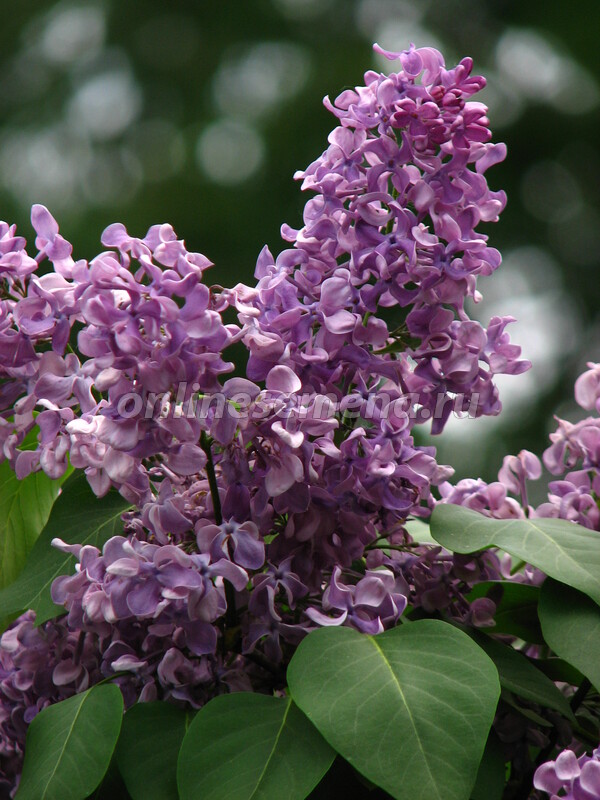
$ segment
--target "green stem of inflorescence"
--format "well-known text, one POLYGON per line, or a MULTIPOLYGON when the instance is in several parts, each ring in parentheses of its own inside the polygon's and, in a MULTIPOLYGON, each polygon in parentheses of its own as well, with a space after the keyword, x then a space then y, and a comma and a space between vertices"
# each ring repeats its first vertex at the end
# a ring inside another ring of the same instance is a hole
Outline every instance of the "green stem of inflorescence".
MULTIPOLYGON (((212 452, 212 441, 205 432, 201 432, 200 445, 207 457, 206 470, 212 500, 214 517, 217 525, 221 525, 223 521, 222 512, 212 452)), ((225 580, 224 582, 227 606, 225 616, 225 623, 228 630, 233 631, 237 626, 238 622, 237 617, 235 595, 235 590, 231 583, 225 580)))

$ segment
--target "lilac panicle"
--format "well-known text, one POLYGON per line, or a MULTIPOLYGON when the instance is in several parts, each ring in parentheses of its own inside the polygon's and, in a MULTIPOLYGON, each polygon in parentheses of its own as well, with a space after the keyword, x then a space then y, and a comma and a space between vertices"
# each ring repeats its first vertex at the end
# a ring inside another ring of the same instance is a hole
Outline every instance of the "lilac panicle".
POLYGON ((342 124, 329 135, 329 148, 298 177, 315 196, 305 205, 304 226, 297 231, 283 225, 282 236, 294 246, 275 258, 264 249, 256 268, 257 287, 251 293, 245 286, 234 289, 240 316, 248 328, 243 339, 250 349, 249 378, 263 380, 274 363, 290 365, 308 391, 353 391, 351 386, 387 378, 419 401, 422 421, 433 418, 433 432, 440 432, 452 408, 449 393, 458 393, 474 415, 499 413, 500 407, 493 374, 522 372, 529 364, 519 359, 520 349, 510 344, 504 329, 512 318, 492 318, 487 329, 468 318, 463 304, 467 297, 478 299, 477 276, 490 274, 500 265, 500 253, 487 245, 487 237, 475 230, 481 221, 495 221, 506 203, 504 193, 489 190, 484 172, 505 155, 505 146, 492 144, 484 105, 469 100, 484 84, 484 79, 470 76, 472 62, 466 58, 455 70, 446 70, 441 55, 430 48, 386 55, 401 62, 401 71, 389 75, 367 72, 364 85, 324 103, 342 124))
POLYGON ((542 463, 534 454, 524 450, 517 456, 506 456, 498 475, 498 481, 488 484, 480 480, 466 479, 453 486, 447 482, 439 486, 443 501, 469 507, 496 518, 551 517, 573 521, 589 529, 600 531, 600 514, 597 499, 600 495, 600 419, 598 415, 600 404, 600 364, 589 363, 588 368, 575 382, 575 399, 582 408, 595 413, 575 423, 558 418, 556 430, 550 434, 550 445, 543 454, 543 466, 558 479, 549 481, 547 500, 533 508, 528 502, 527 481, 538 481, 542 474, 542 463))
MULTIPOLYGON (((525 513, 509 492, 525 492, 525 481, 539 475, 539 463, 528 455, 505 461, 499 484, 448 483, 452 469, 437 463, 434 448, 415 443, 414 427, 428 423, 439 434, 453 410, 480 417, 501 411, 495 375, 520 373, 529 366, 505 332, 511 317, 493 317, 486 328, 468 317, 464 301, 481 299, 476 281, 498 269, 501 259, 479 226, 497 219, 505 204, 504 193, 489 189, 485 172, 505 157, 505 146, 492 143, 485 106, 472 98, 484 85, 468 58, 449 70, 436 49, 411 47, 403 53, 382 52, 399 71, 365 73, 365 84, 324 103, 337 121, 324 154, 296 176, 309 194, 300 228, 281 227, 285 248, 275 258, 267 247, 258 256, 255 285, 226 288, 206 283, 211 261, 187 249, 169 225, 153 225, 143 238, 132 237, 121 223, 109 226, 102 236, 103 251, 90 260, 77 259, 48 210, 39 204, 31 209, 37 252, 32 258, 14 228, 0 223, 0 454, 21 478, 37 470, 59 478, 69 463, 83 471, 98 497, 115 488, 134 506, 123 518, 123 531, 101 548, 53 543, 77 558, 76 571, 53 582, 52 597, 68 614, 35 629, 31 611, 19 618, 0 640, 0 746, 5 780, 15 792, 27 725, 41 709, 116 673, 127 703, 158 698, 197 708, 220 691, 282 689, 284 668, 300 639, 318 625, 348 625, 374 635, 397 624, 407 605, 480 627, 492 626, 495 606, 487 597, 470 603, 466 595, 477 582, 502 578, 504 568, 495 553, 454 557, 433 546, 416 546, 404 528, 407 519, 429 515, 438 486, 444 502, 461 502, 497 516, 525 513), (250 353, 246 377, 232 377, 226 350, 241 341, 250 353), (38 436, 34 450, 22 447, 26 435, 38 436), (237 312, 238 324, 223 321, 227 310, 237 312)), ((579 384, 578 394, 593 406, 598 381, 593 377, 579 384)), ((580 457, 571 439, 556 443, 556 459, 580 457)), ((577 440, 587 453, 594 446, 590 432, 577 440)))

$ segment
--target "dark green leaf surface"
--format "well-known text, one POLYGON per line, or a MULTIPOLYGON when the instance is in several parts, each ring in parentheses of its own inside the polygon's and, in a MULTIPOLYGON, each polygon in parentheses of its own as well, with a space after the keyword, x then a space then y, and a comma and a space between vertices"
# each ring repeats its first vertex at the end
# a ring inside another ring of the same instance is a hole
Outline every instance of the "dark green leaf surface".
POLYGON ((89 796, 88 800, 132 800, 131 796, 127 790, 120 773, 116 761, 114 752, 113 756, 106 772, 101 782, 95 790, 89 796))
POLYGON ((535 663, 537 668, 553 681, 558 681, 576 686, 580 685, 584 678, 583 674, 572 665, 563 659, 554 657, 543 659, 537 659, 535 663))
POLYGON ((416 800, 469 800, 495 710, 500 690, 497 671, 488 656, 465 634, 449 624, 435 620, 419 620, 372 637, 348 628, 324 628, 311 633, 300 645, 288 668, 288 681, 293 698, 333 747, 365 776, 396 798, 416 800))
POLYGON ((278 698, 246 692, 220 696, 212 700, 198 712, 186 735, 180 752, 177 777, 181 800, 304 800, 325 774, 336 754, 290 698, 278 698))
POLYGON ((77 473, 64 484, 62 493, 54 505, 47 524, 35 543, 27 559, 25 566, 15 582, 0 592, 0 617, 31 608, 36 611, 36 621, 38 625, 64 611, 62 607, 55 605, 50 598, 50 586, 57 576, 74 572, 75 559, 51 546, 51 541, 57 537, 68 543, 90 544, 101 548, 110 537, 122 533, 123 529, 121 515, 129 504, 115 491, 102 498, 97 498, 91 490, 83 473, 77 473))
POLYGON ((192 717, 191 713, 165 702, 136 703, 125 715, 116 753, 119 770, 133 800, 178 800, 176 772, 179 750, 192 717))
POLYGON ((543 631, 547 642, 554 652, 574 666, 600 691, 600 607, 584 594, 555 581, 546 580, 542 587, 539 611, 543 631))
POLYGON ((123 716, 123 700, 119 688, 113 684, 103 684, 56 704, 47 707, 35 717, 27 732, 24 768, 17 796, 18 800, 84 800, 100 783, 110 763, 112 754, 118 738, 123 716))
POLYGON ((63 480, 52 480, 41 472, 32 474, 19 481, 7 462, 2 462, 0 466, 0 589, 12 583, 24 567, 27 556, 47 521, 63 480))
POLYGON ((572 718, 572 713, 567 699, 547 676, 539 670, 522 654, 512 648, 481 633, 473 633, 473 638, 485 651, 495 664, 503 687, 519 697, 558 711, 567 718, 572 718))
POLYGON ((471 794, 471 800, 502 800, 505 787, 505 763, 502 745, 494 731, 491 730, 479 768, 476 782, 471 794))
POLYGON ((496 625, 490 630, 494 633, 514 636, 530 643, 543 644, 544 642, 537 611, 540 590, 537 586, 507 581, 484 581, 476 585, 467 597, 470 601, 482 597, 487 597, 494 601, 497 609, 494 618, 496 625))
POLYGON ((471 553, 494 545, 516 557, 539 568, 548 575, 585 593, 600 604, 600 538, 597 533, 570 522, 557 519, 523 519, 506 521, 491 519, 469 509, 449 504, 438 504, 434 510, 431 520, 431 532, 435 539, 448 550, 460 553, 471 553))
POLYGON ((389 795, 378 788, 350 766, 341 756, 337 755, 332 765, 321 781, 308 796, 309 800, 334 800, 338 798, 345 800, 389 800, 389 795))

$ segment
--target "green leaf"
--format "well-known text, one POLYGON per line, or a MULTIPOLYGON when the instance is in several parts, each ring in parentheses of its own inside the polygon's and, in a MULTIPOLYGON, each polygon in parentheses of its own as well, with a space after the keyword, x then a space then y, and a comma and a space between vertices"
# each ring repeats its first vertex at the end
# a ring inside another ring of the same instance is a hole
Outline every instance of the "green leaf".
POLYGON ((555 581, 546 580, 542 587, 539 609, 540 618, 544 635, 548 644, 556 654, 571 664, 585 676, 600 692, 600 607, 584 594, 555 581))
POLYGON ((430 529, 429 525, 420 519, 410 519, 403 526, 414 541, 420 544, 431 544, 436 545, 438 544, 431 535, 430 529))
POLYGON ((395 798, 418 800, 469 800, 500 692, 497 671, 489 658, 465 633, 446 623, 436 620, 418 620, 372 637, 348 628, 325 628, 314 631, 302 641, 288 668, 288 682, 294 700, 334 748, 355 768, 395 798))
POLYGON ((551 680, 528 660, 526 656, 507 645, 501 643, 484 634, 472 631, 471 635, 474 639, 493 661, 498 671, 502 687, 520 697, 542 706, 556 710, 567 718, 574 720, 570 706, 566 698, 551 680))
POLYGON ((514 709, 520 714, 534 723, 538 727, 552 728, 553 726, 550 721, 531 709, 523 706, 518 703, 516 698, 509 692, 503 692, 502 701, 514 709))
POLYGON ((110 763, 112 754, 118 738, 123 716, 123 700, 119 688, 113 684, 102 684, 46 708, 35 717, 27 732, 23 772, 17 796, 17 800, 84 800, 100 783, 110 763))
POLYGON ((308 796, 308 800, 330 800, 337 798, 347 798, 347 800, 389 800, 389 796, 351 767, 341 756, 337 755, 331 767, 321 781, 308 796))
POLYGON ((505 787, 505 759, 501 742, 493 730, 491 730, 479 768, 476 782, 471 794, 471 800, 502 800, 505 787))
POLYGON ((106 772, 101 782, 95 790, 89 795, 87 800, 132 800, 131 796, 127 790, 116 763, 115 753, 113 756, 106 772))
POLYGON ((190 726, 180 751, 177 776, 181 800, 260 800, 304 800, 328 770, 336 755, 289 697, 280 698, 244 692, 220 696, 212 700, 199 711, 190 726))
POLYGON ((192 715, 188 712, 166 702, 137 703, 126 712, 116 752, 116 758, 121 775, 133 800, 178 800, 177 781, 176 777, 178 754, 192 715))
POLYGON ((555 657, 551 657, 544 659, 536 659, 535 663, 537 668, 553 681, 557 681, 569 684, 573 686, 579 686, 585 677, 572 665, 565 660, 555 657))
POLYGON ((496 624, 490 629, 495 634, 505 634, 517 637, 527 642, 537 644, 545 644, 539 621, 537 608, 540 592, 539 587, 526 584, 516 583, 509 581, 484 581, 474 586, 468 597, 469 601, 483 597, 487 597, 494 601, 497 608, 494 618, 496 624))
POLYGON ((7 461, 0 465, 0 589, 12 583, 23 568, 28 554, 47 521, 54 503, 58 495, 63 479, 51 480, 42 472, 34 473, 19 481, 7 461))
POLYGON ((63 607, 53 604, 50 594, 51 584, 57 576, 73 572, 76 562, 73 556, 68 555, 51 546, 51 540, 57 537, 68 543, 90 544, 101 548, 110 537, 122 533, 123 529, 121 515, 129 505, 119 494, 113 492, 100 499, 94 495, 83 472, 78 472, 66 482, 60 495, 53 507, 47 524, 31 550, 24 568, 14 583, 0 591, 0 617, 31 608, 36 611, 36 623, 39 624, 65 611, 63 607))
POLYGON ((513 556, 537 567, 548 575, 585 593, 600 604, 600 535, 572 522, 556 519, 541 519, 495 520, 463 507, 447 504, 437 504, 431 518, 431 533, 443 547, 454 552, 470 553, 492 546, 499 547, 513 556))

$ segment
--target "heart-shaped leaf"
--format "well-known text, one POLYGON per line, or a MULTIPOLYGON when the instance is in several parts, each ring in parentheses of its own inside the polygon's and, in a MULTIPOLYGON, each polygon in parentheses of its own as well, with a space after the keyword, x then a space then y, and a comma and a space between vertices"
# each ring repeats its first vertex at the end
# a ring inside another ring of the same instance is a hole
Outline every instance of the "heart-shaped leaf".
POLYGON ((48 706, 35 717, 27 732, 23 772, 17 795, 18 800, 84 800, 100 783, 110 763, 112 754, 118 739, 123 716, 123 700, 119 688, 113 684, 101 684, 61 702, 48 706))
POLYGON ((437 504, 431 519, 431 532, 435 539, 446 549, 460 553, 470 553, 495 545, 513 556, 537 567, 548 575, 585 593, 600 604, 600 535, 574 523, 557 519, 542 519, 494 520, 470 509, 448 504, 437 504))
POLYGON ((348 628, 323 628, 308 635, 300 645, 288 668, 288 681, 293 698, 330 744, 360 772, 395 798, 418 800, 469 800, 500 692, 497 670, 490 659, 465 633, 446 623, 435 620, 421 620, 406 624, 376 636, 369 636, 348 628))
POLYGON ((0 617, 32 608, 36 613, 36 623, 39 624, 65 611, 62 607, 55 605, 50 597, 50 587, 57 576, 74 572, 75 559, 51 546, 51 540, 57 537, 68 543, 91 544, 101 548, 110 537, 123 532, 122 514, 129 504, 116 491, 98 499, 90 489, 83 471, 74 475, 64 484, 62 492, 53 507, 48 522, 29 553, 25 566, 15 582, 0 592, 0 617))
POLYGON ((177 782, 176 778, 178 754, 184 737, 192 717, 191 713, 166 702, 151 702, 147 703, 136 703, 125 715, 116 753, 118 767, 133 800, 178 800, 177 782))
POLYGON ((584 594, 555 581, 546 580, 542 587, 539 609, 540 618, 545 638, 552 650, 575 667, 600 691, 600 607, 584 594))
POLYGON ((244 692, 221 696, 213 699, 199 711, 190 726, 180 751, 177 778, 181 800, 269 800, 304 800, 328 770, 335 756, 332 749, 290 698, 280 698, 244 692))

